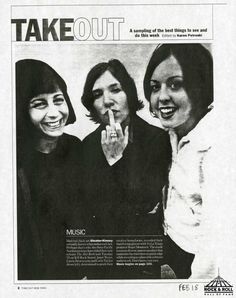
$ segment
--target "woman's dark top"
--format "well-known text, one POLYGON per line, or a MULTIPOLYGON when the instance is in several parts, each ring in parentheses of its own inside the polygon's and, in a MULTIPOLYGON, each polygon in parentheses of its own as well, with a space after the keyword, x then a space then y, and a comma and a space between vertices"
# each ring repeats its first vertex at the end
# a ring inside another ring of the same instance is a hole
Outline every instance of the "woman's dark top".
MULTIPOLYGON (((84 175, 86 200, 88 207, 88 218, 89 226, 87 229, 87 234, 94 235, 157 235, 162 233, 162 207, 159 206, 157 213, 149 214, 159 202, 161 206, 162 196, 162 189, 167 179, 167 172, 171 154, 169 140, 167 133, 162 129, 152 126, 137 116, 130 121, 131 132, 129 136, 129 141, 122 158, 112 166, 108 165, 101 146, 101 131, 105 128, 101 125, 95 131, 85 138, 83 142, 83 156, 85 172, 84 175)), ((103 276, 99 268, 96 276, 103 276)), ((106 279, 111 277, 104 275, 106 279)), ((124 272, 121 274, 124 278, 124 272)))
POLYGON ((28 158, 24 158, 24 162, 18 159, 17 204, 18 238, 18 278, 21 280, 44 279, 79 279, 84 276, 78 269, 66 265, 66 228, 80 228, 84 225, 81 214, 82 200, 80 193, 81 153, 81 144, 80 140, 73 136, 63 134, 58 141, 56 149, 49 154, 45 154, 34 150, 28 153, 28 158))
MULTIPOLYGON (((101 145, 101 132, 104 128, 100 126, 92 133, 83 140, 83 159, 85 163, 85 182, 87 202, 89 202, 91 221, 94 221, 91 232, 104 235, 145 234, 151 232, 151 228, 143 226, 137 226, 137 218, 148 214, 161 201, 162 195, 162 190, 167 178, 167 171, 170 158, 170 148, 168 135, 161 129, 150 125, 136 115, 131 123, 133 135, 126 148, 121 159, 113 166, 109 166, 105 158, 101 145)), ((156 224, 153 231, 157 232, 158 224, 156 224)))

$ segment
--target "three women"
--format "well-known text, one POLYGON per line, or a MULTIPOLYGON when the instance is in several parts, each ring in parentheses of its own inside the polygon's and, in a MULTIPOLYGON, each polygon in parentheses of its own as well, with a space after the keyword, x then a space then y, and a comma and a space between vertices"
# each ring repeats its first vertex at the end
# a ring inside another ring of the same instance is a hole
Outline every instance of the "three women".
MULTIPOLYGON (((87 210, 87 232, 96 235, 125 235, 156 234, 161 233, 162 227, 160 208, 163 187, 167 182, 167 171, 170 157, 168 137, 164 131, 148 124, 135 114, 143 105, 138 99, 135 83, 119 60, 111 60, 107 63, 99 63, 90 70, 85 83, 82 101, 90 113, 91 119, 101 125, 83 141, 83 179, 85 201, 82 207, 87 210)), ((172 150, 172 162, 169 174, 169 181, 163 205, 164 209, 164 226, 166 234, 165 260, 173 269, 178 278, 188 278, 191 273, 190 267, 193 260, 201 249, 202 231, 202 218, 205 181, 204 177, 205 161, 211 149, 211 145, 205 136, 210 106, 213 100, 212 59, 210 53, 200 44, 168 44, 159 46, 154 52, 148 65, 144 80, 144 90, 153 115, 159 118, 164 128, 169 131, 172 150)), ((26 60, 17 63, 17 93, 18 183, 18 202, 18 234, 19 262, 24 262, 24 254, 21 250, 22 243, 26 243, 29 234, 36 249, 32 257, 34 262, 40 260, 43 249, 48 252, 43 257, 52 258, 48 241, 58 227, 69 225, 68 218, 78 219, 82 215, 69 216, 75 212, 63 204, 66 202, 61 194, 57 199, 57 190, 61 188, 71 206, 77 206, 78 188, 74 177, 78 178, 82 168, 74 162, 78 159, 80 150, 78 142, 63 134, 64 125, 70 123, 70 115, 74 116, 64 81, 45 63, 26 60), (42 80, 36 82, 34 73, 37 68, 42 80), (27 221, 29 225, 28 233, 22 232, 21 225, 26 226, 27 221), (46 240, 41 240, 41 236, 35 227, 40 227, 46 240), (27 75, 19 72, 31 69, 32 63, 32 70, 27 75), (48 225, 55 228, 51 231, 45 231, 48 225), (64 158, 65 167, 59 162, 64 158), (48 173, 52 170, 57 173, 48 173), (45 184, 51 185, 48 189, 45 184)), ((130 275, 130 272, 107 272, 107 276, 104 272, 94 278, 143 278, 139 271, 130 275)), ((60 278, 60 274, 54 276, 57 266, 55 261, 54 273, 39 275, 43 278, 60 278)), ((28 268, 22 276, 27 279, 27 274, 33 278, 28 268)), ((55 247, 62 245, 55 242, 55 247)))

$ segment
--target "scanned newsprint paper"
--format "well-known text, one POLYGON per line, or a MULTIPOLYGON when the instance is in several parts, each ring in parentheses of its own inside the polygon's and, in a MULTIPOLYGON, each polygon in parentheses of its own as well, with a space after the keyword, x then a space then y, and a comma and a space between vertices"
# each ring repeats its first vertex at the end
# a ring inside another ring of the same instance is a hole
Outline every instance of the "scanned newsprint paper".
POLYGON ((1 15, 2 40, 1 51, 1 119, 3 124, 1 128, 1 203, 1 297, 92 297, 144 297, 194 297, 235 295, 236 258, 235 217, 235 135, 234 125, 235 97, 235 23, 236 6, 233 1, 129 1, 22 1, 2 5, 1 15))

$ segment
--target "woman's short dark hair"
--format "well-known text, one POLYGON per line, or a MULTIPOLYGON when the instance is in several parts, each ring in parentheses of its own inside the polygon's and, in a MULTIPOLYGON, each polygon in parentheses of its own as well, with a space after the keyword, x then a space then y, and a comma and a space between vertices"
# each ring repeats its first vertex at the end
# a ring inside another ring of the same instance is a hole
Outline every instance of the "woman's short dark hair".
POLYGON ((81 98, 83 104, 88 110, 90 112, 89 117, 97 123, 101 121, 100 120, 97 115, 95 108, 93 106, 94 101, 94 97, 92 91, 94 85, 96 80, 104 73, 108 71, 119 81, 123 90, 126 94, 130 113, 130 116, 134 115, 135 113, 143 107, 142 101, 138 100, 137 90, 134 81, 127 71, 123 64, 117 59, 112 59, 111 61, 105 62, 100 63, 94 66, 88 73, 84 87, 83 94, 81 98))
POLYGON ((30 120, 29 111, 29 103, 32 98, 38 95, 46 93, 51 93, 56 92, 58 88, 61 90, 68 106, 69 111, 69 115, 66 124, 71 124, 75 122, 76 118, 69 96, 67 92, 67 88, 66 84, 59 74, 51 67, 47 64, 39 60, 29 59, 26 59, 16 62, 16 108, 16 121, 17 131, 18 153, 20 152, 24 155, 24 148, 32 146, 32 138, 34 135, 34 127, 30 120))
POLYGON ((44 62, 39 60, 27 59, 16 62, 16 105, 17 127, 18 135, 27 135, 32 134, 33 126, 30 120, 29 113, 29 101, 34 97, 41 94, 48 93, 52 93, 60 89, 62 92, 68 106, 69 112, 68 120, 66 124, 70 124, 75 122, 76 118, 69 96, 67 92, 67 87, 65 81, 61 77, 54 69, 44 62))
POLYGON ((183 72, 184 82, 185 89, 189 96, 192 101, 193 105, 202 110, 206 110, 213 101, 213 62, 212 57, 210 53, 203 45, 199 44, 160 44, 155 50, 152 55, 147 67, 145 75, 143 84, 144 88, 144 93, 147 100, 150 101, 151 91, 150 80, 154 71, 159 64, 170 56, 173 55, 177 60, 180 65, 183 72))

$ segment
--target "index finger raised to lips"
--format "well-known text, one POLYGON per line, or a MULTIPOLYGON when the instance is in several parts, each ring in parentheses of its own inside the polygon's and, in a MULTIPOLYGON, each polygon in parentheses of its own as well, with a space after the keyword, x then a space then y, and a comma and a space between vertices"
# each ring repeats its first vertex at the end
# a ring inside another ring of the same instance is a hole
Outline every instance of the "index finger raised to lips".
POLYGON ((108 114, 109 118, 110 126, 115 126, 115 122, 114 115, 112 111, 113 110, 108 110, 108 114))

